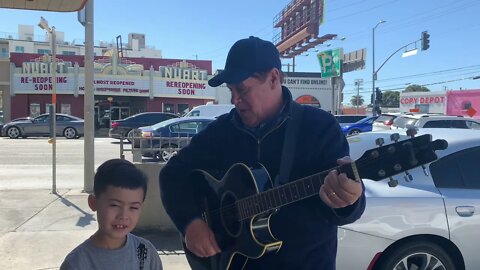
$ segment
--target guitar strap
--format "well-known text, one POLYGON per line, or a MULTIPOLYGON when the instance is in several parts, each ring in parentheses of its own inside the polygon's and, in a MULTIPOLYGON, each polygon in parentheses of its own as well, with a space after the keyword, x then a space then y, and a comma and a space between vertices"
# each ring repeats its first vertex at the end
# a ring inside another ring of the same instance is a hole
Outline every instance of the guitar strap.
POLYGON ((284 139, 279 172, 275 179, 274 186, 278 186, 287 183, 289 178, 291 169, 293 162, 293 158, 295 155, 295 151, 299 126, 302 119, 303 110, 303 106, 295 102, 292 102, 291 114, 288 120, 284 139))

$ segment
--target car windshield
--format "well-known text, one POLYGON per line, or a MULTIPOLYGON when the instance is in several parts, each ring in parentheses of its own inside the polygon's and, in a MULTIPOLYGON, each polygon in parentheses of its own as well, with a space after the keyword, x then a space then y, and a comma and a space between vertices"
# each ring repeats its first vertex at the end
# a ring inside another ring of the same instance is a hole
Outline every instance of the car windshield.
POLYGON ((157 130, 158 129, 166 126, 179 121, 178 118, 171 118, 173 119, 166 120, 155 124, 150 127, 155 130, 157 130))
POLYGON ((391 120, 391 119, 395 117, 391 115, 382 115, 378 117, 375 121, 376 122, 383 122, 391 120))
POLYGON ((415 125, 418 120, 418 119, 406 117, 397 117, 394 121, 393 125, 396 127, 400 128, 404 128, 411 125, 415 125))

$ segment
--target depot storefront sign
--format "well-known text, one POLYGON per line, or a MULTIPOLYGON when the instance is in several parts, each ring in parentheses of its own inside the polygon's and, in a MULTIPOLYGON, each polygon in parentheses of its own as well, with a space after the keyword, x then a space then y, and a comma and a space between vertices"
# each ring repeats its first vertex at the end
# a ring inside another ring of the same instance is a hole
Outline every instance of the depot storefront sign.
POLYGON ((445 111, 447 100, 445 91, 439 92, 409 92, 400 94, 400 111, 403 112, 429 113, 444 113, 445 111))
POLYGON ((444 104, 446 100, 445 97, 446 96, 427 96, 423 97, 404 97, 400 98, 400 104, 408 105, 411 104, 444 104))

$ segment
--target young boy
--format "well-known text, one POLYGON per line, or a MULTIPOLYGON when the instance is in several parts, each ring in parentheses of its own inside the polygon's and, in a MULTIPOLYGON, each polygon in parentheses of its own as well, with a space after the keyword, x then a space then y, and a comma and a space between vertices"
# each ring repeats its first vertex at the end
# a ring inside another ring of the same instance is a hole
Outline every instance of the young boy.
POLYGON ((147 177, 130 162, 122 159, 113 159, 105 162, 98 168, 94 178, 94 194, 88 196, 88 204, 93 211, 97 211, 98 230, 89 238, 68 254, 61 266, 60 270, 87 269, 124 269, 157 270, 162 269, 160 258, 153 244, 147 240, 129 233, 136 227, 147 191, 147 177))

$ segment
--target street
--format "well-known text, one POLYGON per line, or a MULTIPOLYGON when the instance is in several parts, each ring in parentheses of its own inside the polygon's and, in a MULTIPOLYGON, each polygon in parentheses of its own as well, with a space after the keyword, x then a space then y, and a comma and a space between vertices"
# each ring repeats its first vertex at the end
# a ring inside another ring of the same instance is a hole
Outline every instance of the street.
MULTIPOLYGON (((4 137, 0 137, 0 189, 51 189, 52 185, 52 145, 48 143, 48 138, 11 139, 4 137)), ((71 140, 61 138, 57 138, 57 153, 56 158, 57 168, 57 189, 83 189, 84 183, 84 143, 83 138, 71 140)), ((108 138, 95 138, 95 168, 108 159, 120 157, 120 145, 119 140, 108 138)), ((132 154, 129 152, 125 152, 125 159, 132 161, 132 154)), ((130 148, 130 144, 125 144, 125 148, 130 148)))

